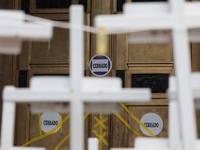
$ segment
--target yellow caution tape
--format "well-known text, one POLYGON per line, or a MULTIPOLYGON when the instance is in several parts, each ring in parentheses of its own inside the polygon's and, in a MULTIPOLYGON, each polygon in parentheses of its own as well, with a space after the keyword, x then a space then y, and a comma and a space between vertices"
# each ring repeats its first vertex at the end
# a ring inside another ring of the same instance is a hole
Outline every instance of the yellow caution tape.
POLYGON ((156 138, 156 137, 144 124, 135 116, 131 113, 131 112, 124 104, 120 103, 120 104, 125 111, 138 123, 139 123, 139 125, 143 127, 151 136, 156 138))
POLYGON ((107 117, 104 119, 100 121, 98 118, 94 117, 97 122, 94 126, 95 128, 99 126, 99 125, 102 126, 106 131, 107 127, 107 125, 106 127, 103 123, 109 119, 107 117))
POLYGON ((106 130, 102 135, 97 132, 96 130, 92 130, 93 133, 99 138, 99 142, 102 141, 107 147, 109 144, 104 138, 107 133, 106 130))
POLYGON ((65 137, 61 140, 61 141, 56 147, 54 150, 57 150, 66 140, 70 137, 70 133, 65 137))
POLYGON ((62 122, 61 122, 55 127, 50 131, 48 132, 46 132, 42 135, 33 139, 21 146, 22 147, 27 146, 31 143, 39 140, 49 135, 51 135, 57 132, 54 132, 64 123, 69 119, 70 115, 69 113, 64 119, 62 122))
POLYGON ((104 122, 108 120, 107 116, 105 119, 102 119, 102 113, 99 114, 99 119, 96 117, 94 117, 97 122, 98 123, 94 125, 95 128, 99 126, 99 134, 96 130, 92 130, 92 131, 99 139, 99 150, 102 150, 102 142, 107 146, 110 144, 103 138, 106 136, 107 132, 105 131, 103 134, 103 128, 106 129, 108 128, 106 127, 108 126, 104 125, 104 122))
MULTIPOLYGON (((99 126, 99 132, 100 130, 99 139, 99 150, 102 150, 102 141, 104 144, 108 141, 104 141, 103 136, 102 138, 103 131, 102 130, 102 126, 99 126)), ((102 113, 100 113, 99 116, 99 120, 102 121, 102 113)), ((106 134, 107 134, 107 132, 103 132, 106 134)), ((98 137, 98 136, 96 133, 95 135, 98 137)), ((94 131, 93 131, 94 133, 96 132, 94 131)), ((102 44, 103 44, 103 43, 102 42, 102 44)))
POLYGON ((84 116, 84 120, 88 117, 90 113, 86 113, 84 116))
MULTIPOLYGON (((63 137, 65 138, 61 140, 54 150, 57 150, 66 140, 70 137, 70 133, 65 137, 63 137)), ((88 117, 90 113, 86 113, 84 116, 84 120, 88 117)))
POLYGON ((129 129, 135 134, 140 137, 144 137, 143 136, 130 126, 119 114, 115 113, 114 113, 119 120, 129 129))

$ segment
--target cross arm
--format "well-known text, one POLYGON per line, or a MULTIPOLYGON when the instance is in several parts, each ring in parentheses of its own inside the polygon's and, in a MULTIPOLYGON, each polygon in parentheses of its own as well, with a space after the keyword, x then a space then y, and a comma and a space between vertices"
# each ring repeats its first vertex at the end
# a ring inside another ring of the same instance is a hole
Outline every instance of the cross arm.
POLYGON ((167 138, 157 138, 159 139, 151 138, 147 138, 137 137, 135 140, 135 149, 138 150, 136 149, 151 150, 155 149, 166 150, 170 150, 169 146, 169 142, 167 138))
MULTIPOLYGON (((197 73, 192 73, 191 76, 191 87, 193 90, 192 89, 193 93, 194 99, 200 99, 200 73, 195 72, 197 73)), ((167 92, 168 94, 168 98, 171 100, 176 100, 178 99, 177 92, 177 85, 176 87, 177 80, 176 78, 172 76, 171 78, 170 76, 170 81, 169 88, 167 92)))
POLYGON ((52 30, 52 26, 50 24, 45 26, 43 25, 28 23, 24 23, 24 22, 20 24, 1 23, 0 26, 0 37, 7 38, 20 38, 22 40, 47 40, 51 38, 53 34, 52 30))
POLYGON ((152 3, 128 3, 124 5, 124 13, 126 14, 120 15, 103 15, 95 17, 95 25, 98 27, 104 27, 108 34, 112 34, 129 33, 128 39, 130 43, 162 43, 171 42, 172 37, 171 32, 177 25, 182 25, 186 26, 189 30, 189 38, 190 42, 200 42, 200 36, 199 38, 200 30, 199 28, 200 24, 200 14, 199 12, 200 2, 188 2, 184 3, 183 15, 181 19, 170 11, 170 7, 169 3, 156 2, 152 3))
POLYGON ((152 30, 167 29, 171 29, 173 24, 173 17, 171 13, 170 12, 170 7, 168 3, 166 2, 154 2, 150 3, 129 3, 125 4, 123 8, 124 10, 124 14, 122 15, 103 15, 95 17, 95 25, 98 27, 102 27, 106 28, 107 33, 118 33, 122 32, 123 33, 129 31, 129 32, 137 30, 152 30))
POLYGON ((33 90, 29 88, 16 88, 13 86, 6 86, 3 91, 3 97, 4 101, 9 101, 25 103, 30 102, 65 102, 69 101, 70 97, 70 91, 71 90, 67 89, 52 90, 46 89, 48 90, 33 90))
POLYGON ((171 29, 173 25, 172 20, 172 18, 170 14, 158 15, 160 14, 153 15, 151 16, 139 15, 135 14, 137 15, 105 15, 97 16, 95 19, 95 26, 98 27, 105 27, 108 34, 117 33, 122 33, 134 31, 153 30, 158 30, 171 29))
POLYGON ((195 27, 199 28, 200 24, 200 19, 199 21, 200 15, 200 10, 199 12, 200 2, 196 1, 192 1, 194 2, 185 2, 184 9, 185 21, 187 24, 188 28, 195 28, 195 27))
POLYGON ((83 79, 82 92, 82 98, 86 103, 89 102, 133 102, 146 101, 150 101, 151 97, 151 92, 149 88, 134 88, 126 89, 128 88, 123 89, 122 87, 122 83, 121 79, 117 78, 99 78, 89 77, 91 78, 86 77, 83 79))
POLYGON ((19 38, 23 39, 42 40, 40 39, 46 40, 52 37, 53 31, 52 23, 48 22, 49 23, 43 23, 38 21, 37 24, 30 23, 30 22, 24 22, 26 14, 22 11, 2 10, 0 10, 0 37, 7 38, 19 38))
POLYGON ((150 101, 151 97, 151 92, 149 88, 135 88, 131 89, 123 89, 119 91, 114 91, 92 92, 83 93, 82 96, 84 100, 84 102, 118 102, 146 102, 150 101))
POLYGON ((0 53, 5 54, 19 54, 21 50, 21 44, 23 40, 48 40, 52 37, 53 33, 53 28, 51 23, 47 23, 37 22, 37 24, 34 24, 29 22, 25 22, 25 13, 21 11, 0 10, 0 53))

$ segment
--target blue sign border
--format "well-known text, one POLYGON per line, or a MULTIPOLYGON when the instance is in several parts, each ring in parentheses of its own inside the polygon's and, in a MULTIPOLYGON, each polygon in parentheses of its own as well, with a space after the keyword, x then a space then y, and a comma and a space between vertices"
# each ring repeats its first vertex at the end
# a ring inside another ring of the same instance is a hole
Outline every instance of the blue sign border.
POLYGON ((110 58, 108 56, 104 55, 97 55, 93 56, 90 60, 89 64, 89 68, 93 75, 97 76, 102 77, 106 75, 111 71, 112 67, 112 62, 110 58), (106 72, 93 72, 92 69, 92 60, 94 60, 95 59, 108 59, 108 71, 106 72))

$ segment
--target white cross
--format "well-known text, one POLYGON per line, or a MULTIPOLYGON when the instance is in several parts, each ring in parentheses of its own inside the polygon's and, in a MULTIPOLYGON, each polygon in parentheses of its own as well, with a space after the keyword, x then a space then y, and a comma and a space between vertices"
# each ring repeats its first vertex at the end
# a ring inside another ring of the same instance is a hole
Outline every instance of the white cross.
POLYGON ((139 31, 129 35, 129 41, 133 43, 137 43, 139 42, 143 43, 154 42, 167 42, 171 40, 171 33, 172 35, 173 47, 173 51, 175 66, 175 73, 177 78, 178 96, 178 105, 180 113, 181 126, 181 130, 183 141, 182 143, 184 150, 188 150, 195 149, 195 141, 197 138, 197 133, 195 117, 195 111, 193 101, 192 89, 190 87, 190 82, 191 66, 189 48, 189 41, 194 42, 200 41, 200 34, 199 30, 200 24, 200 12, 199 10, 200 6, 200 2, 184 2, 184 0, 169 0, 169 2, 140 3, 126 4, 124 5, 125 15, 116 15, 98 16, 95 22, 97 27, 105 27, 108 33, 114 33, 117 31, 122 33, 134 31, 139 31))
MULTIPOLYGON (((91 104, 96 108, 98 108, 98 104, 101 103, 105 105, 100 111, 104 112, 107 104, 110 103, 129 102, 140 101, 149 101, 151 96, 150 88, 138 89, 121 89, 121 80, 114 78, 101 78, 83 77, 83 72, 84 56, 83 51, 84 45, 84 41, 83 30, 71 29, 70 32, 70 78, 66 77, 54 77, 56 78, 48 77, 34 77, 31 79, 30 88, 16 88, 12 86, 8 86, 4 88, 3 95, 3 112, 2 137, 2 146, 3 150, 11 150, 13 147, 14 119, 15 115, 14 113, 15 107, 15 102, 35 102, 39 103, 46 102, 47 107, 49 102, 59 102, 63 103, 70 102, 70 114, 71 112, 70 127, 71 134, 70 143, 70 150, 84 150, 84 125, 83 120, 84 112, 84 105, 91 104), (9 122, 10 126, 7 126, 9 122)), ((83 6, 70 6, 70 23, 83 25, 83 6)), ((114 108, 109 111, 116 111, 114 108)), ((90 111, 91 110, 85 110, 86 111, 90 111)))
POLYGON ((52 31, 52 25, 47 23, 44 25, 34 24, 25 22, 26 15, 21 11, 1 10, 0 11, 0 53, 3 54, 19 54, 21 50, 21 45, 22 41, 27 40, 49 40, 52 36, 53 32, 52 31))
MULTIPOLYGON (((22 41, 27 40, 48 40, 52 37, 53 33, 53 29, 51 25, 51 24, 40 25, 36 24, 28 23, 24 21, 25 17, 25 14, 21 11, 1 10, 0 11, 0 53, 3 54, 19 54, 21 50, 21 45, 22 41)), ((1 145, 7 145, 8 143, 4 142, 6 141, 5 139, 9 140, 12 144, 13 142, 13 136, 14 136, 13 132, 14 124, 14 120, 9 120, 9 119, 5 121, 7 122, 2 122, 5 131, 6 129, 11 136, 12 137, 5 135, 2 137, 2 141, 3 141, 1 145)), ((9 108, 11 112, 8 113, 13 113, 14 116, 15 112, 15 106, 9 103, 4 105, 4 110, 9 112, 9 108), (6 106, 6 110, 5 109, 6 106)), ((2 147, 1 149, 7 149, 5 148, 7 147, 3 146, 2 147)), ((14 148, 16 150, 20 148, 14 148)), ((12 114, 11 117, 13 117, 12 114)), ((15 118, 10 118, 13 119, 15 118)))

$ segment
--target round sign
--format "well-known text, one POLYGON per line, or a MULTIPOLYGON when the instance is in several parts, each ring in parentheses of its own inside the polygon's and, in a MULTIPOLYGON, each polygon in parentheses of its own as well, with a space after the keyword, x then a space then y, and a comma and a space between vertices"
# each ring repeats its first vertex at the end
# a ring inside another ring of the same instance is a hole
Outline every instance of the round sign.
POLYGON ((90 70, 94 75, 99 76, 103 76, 107 75, 110 71, 112 67, 112 63, 109 57, 105 55, 95 55, 95 57, 94 55, 90 61, 89 66, 90 70))
MULTIPOLYGON (((58 113, 54 112, 46 112, 42 114, 41 119, 41 127, 44 132, 48 132, 55 128, 60 122, 60 115, 58 113)), ((56 133, 60 128, 60 127, 55 131, 56 133)))
MULTIPOLYGON (((162 130, 163 126, 163 122, 162 118, 158 115, 154 113, 149 113, 145 114, 142 118, 141 121, 154 135, 158 135, 162 130)), ((140 127, 141 131, 146 135, 148 136, 152 136, 141 126, 140 127)))

